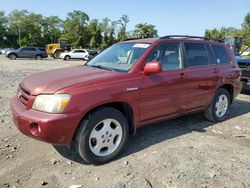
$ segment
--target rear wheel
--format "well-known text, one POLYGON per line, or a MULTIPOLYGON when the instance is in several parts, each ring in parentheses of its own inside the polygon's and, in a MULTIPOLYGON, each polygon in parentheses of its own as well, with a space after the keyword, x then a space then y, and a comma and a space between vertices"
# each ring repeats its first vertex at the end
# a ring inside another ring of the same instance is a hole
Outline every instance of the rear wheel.
POLYGON ((57 50, 52 54, 54 55, 52 55, 54 59, 58 59, 59 58, 61 53, 63 52, 59 50, 57 50))
POLYGON ((9 57, 9 59, 14 60, 18 57, 14 54, 10 54, 9 57))
POLYGON ((42 60, 42 56, 40 55, 38 55, 34 58, 37 60, 42 60))
POLYGON ((204 114, 207 119, 214 122, 218 122, 223 121, 226 117, 229 111, 231 103, 231 100, 229 92, 225 89, 222 88, 218 89, 216 93, 212 102, 206 110, 204 114))
POLYGON ((77 131, 76 136, 75 146, 77 151, 84 161, 89 163, 98 164, 105 163, 111 160, 117 156, 121 151, 125 144, 128 138, 129 133, 127 120, 121 112, 113 108, 102 108, 98 110, 92 114, 86 119, 81 122, 80 126, 77 131))

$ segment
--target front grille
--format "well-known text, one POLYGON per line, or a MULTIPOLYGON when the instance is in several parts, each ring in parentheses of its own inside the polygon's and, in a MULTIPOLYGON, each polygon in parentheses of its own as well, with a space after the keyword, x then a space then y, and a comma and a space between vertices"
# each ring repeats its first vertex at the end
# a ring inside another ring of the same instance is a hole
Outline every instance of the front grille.
POLYGON ((249 77, 250 77, 250 67, 249 63, 238 62, 240 63, 238 63, 240 70, 241 68, 242 74, 242 76, 249 77))
POLYGON ((20 102, 26 107, 30 96, 30 92, 22 87, 20 86, 19 86, 17 94, 17 96, 20 102))

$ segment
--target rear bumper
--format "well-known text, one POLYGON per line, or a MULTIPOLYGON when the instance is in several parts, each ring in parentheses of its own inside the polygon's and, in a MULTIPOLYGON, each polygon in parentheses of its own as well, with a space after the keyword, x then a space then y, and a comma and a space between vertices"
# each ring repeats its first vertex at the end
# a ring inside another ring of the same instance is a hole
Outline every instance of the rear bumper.
POLYGON ((10 104, 14 122, 16 126, 24 135, 46 142, 53 144, 60 145, 70 145, 72 141, 75 131, 78 125, 81 118, 80 114, 76 113, 62 114, 51 114, 37 111, 32 109, 26 110, 22 104, 18 100, 15 96, 11 100, 10 104))

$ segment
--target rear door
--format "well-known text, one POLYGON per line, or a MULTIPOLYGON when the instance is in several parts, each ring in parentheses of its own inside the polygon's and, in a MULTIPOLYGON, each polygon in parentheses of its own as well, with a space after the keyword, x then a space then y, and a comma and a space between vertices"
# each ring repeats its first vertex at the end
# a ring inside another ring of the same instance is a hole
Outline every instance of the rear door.
POLYGON ((162 72, 157 74, 147 75, 142 75, 142 83, 140 93, 140 108, 141 116, 140 121, 146 123, 152 120, 164 118, 167 116, 171 116, 183 112, 188 104, 188 98, 186 94, 187 83, 185 79, 185 71, 183 68, 183 60, 181 44, 179 43, 165 43, 167 44, 162 44, 155 48, 149 56, 146 61, 146 63, 154 61, 159 61, 162 65, 162 72))
POLYGON ((35 48, 31 48, 33 47, 29 48, 29 57, 35 57, 38 53, 39 55, 39 51, 35 48))
POLYGON ((81 59, 85 58, 86 54, 86 51, 84 50, 77 50, 77 58, 81 59))
POLYGON ((214 95, 214 93, 217 87, 218 78, 217 73, 217 66, 214 61, 213 55, 209 46, 203 43, 187 42, 184 43, 185 55, 186 59, 185 64, 188 84, 187 88, 188 92, 187 95, 190 100, 188 105, 187 110, 192 111, 198 109, 202 109, 209 105, 214 95))

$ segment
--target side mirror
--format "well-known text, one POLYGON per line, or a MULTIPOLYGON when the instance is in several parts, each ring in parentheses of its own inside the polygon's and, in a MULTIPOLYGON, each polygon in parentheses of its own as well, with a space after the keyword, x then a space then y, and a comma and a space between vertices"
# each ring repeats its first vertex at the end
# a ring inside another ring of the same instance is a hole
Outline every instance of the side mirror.
POLYGON ((145 75, 158 73, 162 71, 162 66, 160 62, 150 62, 146 64, 144 68, 144 73, 145 75))

